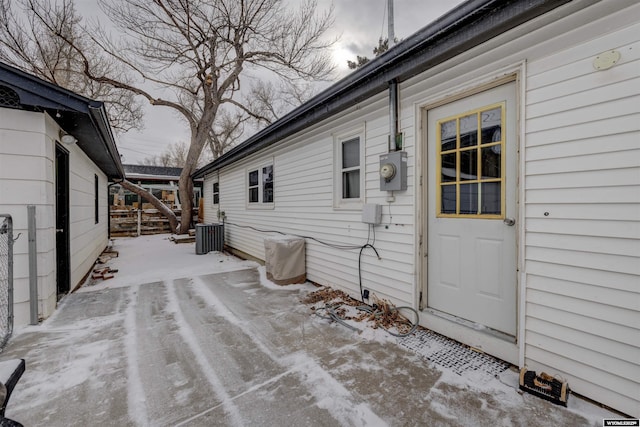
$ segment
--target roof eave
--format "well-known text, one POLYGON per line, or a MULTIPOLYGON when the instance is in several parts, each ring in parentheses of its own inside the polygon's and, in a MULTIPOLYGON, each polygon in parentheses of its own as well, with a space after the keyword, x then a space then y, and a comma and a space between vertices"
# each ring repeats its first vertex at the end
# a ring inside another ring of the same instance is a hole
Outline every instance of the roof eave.
POLYGON ((6 71, 3 75, 3 83, 15 90, 19 94, 21 104, 28 109, 41 112, 48 112, 51 117, 64 131, 68 132, 78 139, 78 145, 101 170, 111 179, 120 179, 124 178, 124 172, 103 102, 95 101, 46 81, 4 63, 0 63, 0 70, 6 71))
POLYGON ((112 161, 115 168, 109 171, 105 171, 109 179, 125 179, 125 173, 110 125, 108 119, 104 104, 101 103, 89 105, 89 109, 90 115, 96 127, 99 131, 102 139, 106 156, 112 161))

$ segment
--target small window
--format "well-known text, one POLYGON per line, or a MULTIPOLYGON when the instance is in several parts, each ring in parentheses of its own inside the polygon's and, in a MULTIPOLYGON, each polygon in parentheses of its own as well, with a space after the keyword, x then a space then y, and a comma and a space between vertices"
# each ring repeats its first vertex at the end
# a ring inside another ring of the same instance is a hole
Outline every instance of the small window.
POLYGON ((364 146, 364 134, 363 129, 335 137, 335 169, 334 202, 336 208, 356 209, 360 207, 364 198, 364 158, 363 154, 364 146))
POLYGON ((95 220, 95 224, 99 224, 99 180, 97 175, 94 175, 94 196, 95 196, 94 200, 95 220))
POLYGON ((274 201, 274 168, 272 163, 253 170, 248 170, 248 203, 253 206, 257 206, 265 204, 272 204, 274 201))
POLYGON ((262 168, 262 180, 263 198, 262 203, 272 203, 274 198, 273 191, 273 164, 262 168))
POLYGON ((255 170, 249 172, 249 190, 248 188, 249 193, 248 197, 249 203, 258 203, 259 201, 259 171, 255 170))
POLYGON ((358 136, 357 138, 350 139, 341 143, 342 155, 342 199, 360 199, 360 140, 358 136))
POLYGON ((212 198, 214 206, 219 204, 219 182, 215 182, 214 184, 213 182, 213 191, 212 198))

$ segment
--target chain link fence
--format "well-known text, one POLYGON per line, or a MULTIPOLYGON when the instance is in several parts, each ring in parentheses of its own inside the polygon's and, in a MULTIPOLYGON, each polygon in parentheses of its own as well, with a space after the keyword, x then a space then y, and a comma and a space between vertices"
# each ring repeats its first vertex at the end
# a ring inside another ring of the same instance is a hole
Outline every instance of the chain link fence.
POLYGON ((13 227, 11 215, 0 214, 0 349, 3 348, 10 337, 13 329, 13 263, 13 227))

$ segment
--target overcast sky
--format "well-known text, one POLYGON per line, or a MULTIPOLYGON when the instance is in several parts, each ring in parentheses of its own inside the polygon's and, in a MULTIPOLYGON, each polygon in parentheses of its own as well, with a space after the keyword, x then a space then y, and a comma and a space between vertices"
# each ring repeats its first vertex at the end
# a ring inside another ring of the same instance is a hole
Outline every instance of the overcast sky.
MULTIPOLYGON (((327 10, 333 3, 334 9, 335 23, 328 36, 334 38, 339 36, 339 40, 333 47, 333 57, 337 66, 336 81, 345 76, 349 71, 346 65, 347 59, 355 59, 356 54, 372 57, 372 50, 380 37, 387 38, 387 0, 318 0, 319 10, 327 10)), ((144 158, 162 153, 171 143, 189 140, 189 132, 185 124, 169 108, 145 106, 144 130, 131 132, 116 137, 123 163, 140 163, 144 158)), ((394 0, 395 34, 398 39, 403 39, 425 26, 459 4, 463 0, 394 0)), ((95 0, 76 0, 77 9, 84 16, 95 15, 97 8, 95 0)), ((298 4, 297 0, 290 0, 290 4, 298 4)))

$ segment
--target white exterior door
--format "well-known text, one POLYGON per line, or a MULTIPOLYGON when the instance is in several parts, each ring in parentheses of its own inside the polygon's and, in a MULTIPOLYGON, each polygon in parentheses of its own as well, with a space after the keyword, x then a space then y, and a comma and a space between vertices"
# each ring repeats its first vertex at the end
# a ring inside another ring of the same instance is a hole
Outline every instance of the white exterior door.
POLYGON ((427 268, 427 307, 470 322, 477 327, 487 327, 515 337, 516 333, 517 261, 516 230, 516 178, 517 160, 515 83, 509 83, 430 110, 427 114, 428 138, 428 177, 426 190, 428 195, 427 233, 428 237, 427 268))

